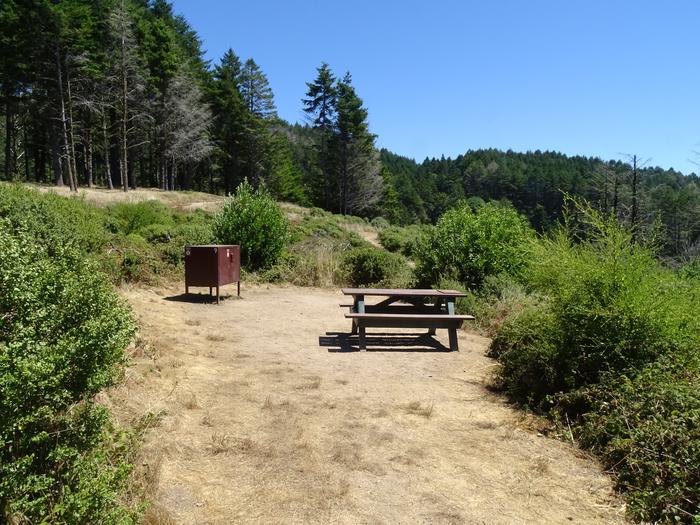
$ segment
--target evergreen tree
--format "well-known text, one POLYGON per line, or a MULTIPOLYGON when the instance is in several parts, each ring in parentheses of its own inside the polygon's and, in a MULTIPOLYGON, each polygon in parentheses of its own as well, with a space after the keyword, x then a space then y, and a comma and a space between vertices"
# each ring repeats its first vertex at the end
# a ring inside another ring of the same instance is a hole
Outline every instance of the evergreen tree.
POLYGON ((240 75, 240 93, 247 110, 252 115, 260 119, 269 120, 276 118, 276 111, 273 93, 266 76, 252 58, 248 59, 242 67, 240 75))
POLYGON ((338 176, 338 211, 343 214, 350 214, 364 211, 375 205, 382 195, 383 183, 379 170, 378 155, 374 147, 375 136, 370 133, 367 120, 368 112, 352 86, 351 75, 347 73, 337 84, 336 114, 337 112, 336 131, 331 144, 338 176))
POLYGON ((315 147, 318 165, 321 176, 320 182, 312 176, 308 182, 312 188, 322 189, 322 193, 316 192, 316 202, 329 209, 331 204, 332 189, 336 184, 333 178, 332 164, 329 145, 334 133, 336 110, 336 100, 337 94, 335 85, 336 79, 327 63, 323 62, 317 70, 317 76, 313 83, 307 83, 307 89, 306 98, 302 100, 306 117, 315 131, 315 147))
POLYGON ((244 139, 242 144, 244 152, 242 165, 244 176, 256 187, 269 173, 265 159, 271 148, 270 125, 276 118, 276 111, 272 92, 266 76, 252 59, 247 59, 241 70, 239 87, 242 99, 246 109, 244 116, 244 139))
POLYGON ((240 84, 241 66, 240 58, 230 48, 223 56, 219 64, 213 69, 213 79, 210 85, 209 98, 214 114, 214 133, 216 149, 215 155, 219 160, 223 177, 224 190, 227 195, 243 180, 241 154, 245 130, 244 121, 246 109, 239 88, 240 84))

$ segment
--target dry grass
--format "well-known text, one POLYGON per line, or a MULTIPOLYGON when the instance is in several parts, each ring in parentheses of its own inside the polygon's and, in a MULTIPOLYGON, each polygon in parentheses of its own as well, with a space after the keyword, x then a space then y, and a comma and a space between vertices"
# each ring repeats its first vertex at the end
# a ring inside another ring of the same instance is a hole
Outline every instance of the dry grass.
POLYGON ((317 376, 307 378, 307 381, 295 387, 298 390, 316 390, 320 388, 321 382, 321 378, 317 376))
POLYGON ((230 437, 226 434, 214 432, 211 436, 211 441, 209 445, 209 451, 214 455, 223 454, 229 452, 230 448, 230 437))
POLYGON ((151 503, 149 506, 143 518, 142 525, 179 525, 177 521, 165 507, 158 503, 151 503))
POLYGON ((325 332, 343 332, 349 329, 337 305, 342 299, 336 291, 269 286, 248 288, 243 301, 214 306, 162 300, 178 290, 145 290, 133 287, 123 291, 142 319, 143 342, 115 395, 115 413, 161 415, 146 422, 146 456, 135 464, 154 503, 145 520, 154 525, 176 523, 409 523, 623 523, 618 510, 610 505, 610 483, 596 465, 574 453, 569 445, 539 435, 498 397, 484 389, 483 378, 493 365, 483 354, 486 340, 460 333, 460 352, 332 352, 317 343, 325 332), (198 332, 222 335, 228 342, 224 352, 205 337, 196 337, 186 320, 201 319, 198 332))
POLYGON ((434 400, 424 404, 419 401, 411 401, 406 407, 407 412, 411 414, 418 415, 422 416, 429 419, 432 416, 434 408, 434 400))

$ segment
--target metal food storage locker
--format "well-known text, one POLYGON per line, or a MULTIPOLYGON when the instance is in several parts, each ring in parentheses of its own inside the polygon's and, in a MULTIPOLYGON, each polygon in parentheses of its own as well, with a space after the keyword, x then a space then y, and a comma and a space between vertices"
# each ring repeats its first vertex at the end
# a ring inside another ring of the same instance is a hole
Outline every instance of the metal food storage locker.
POLYGON ((237 282, 237 295, 240 296, 240 245, 196 245, 194 246, 185 246, 185 294, 189 293, 189 287, 209 287, 209 293, 212 294, 212 288, 216 288, 217 303, 219 303, 220 286, 237 282))

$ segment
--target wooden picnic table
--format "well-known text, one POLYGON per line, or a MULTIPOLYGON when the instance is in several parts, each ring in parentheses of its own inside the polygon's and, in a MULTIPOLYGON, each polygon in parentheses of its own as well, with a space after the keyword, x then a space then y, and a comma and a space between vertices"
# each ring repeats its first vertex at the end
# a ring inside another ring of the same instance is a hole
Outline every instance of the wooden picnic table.
POLYGON ((365 327, 429 328, 429 335, 434 335, 437 328, 444 328, 448 330, 451 350, 458 351, 457 330, 464 320, 474 320, 472 315, 456 315, 455 310, 455 298, 466 297, 465 293, 455 290, 415 289, 343 288, 341 293, 353 297, 353 303, 342 305, 351 309, 344 317, 352 319, 352 333, 358 333, 360 349, 365 349, 365 327), (387 298, 375 304, 366 304, 365 298, 375 296, 387 298), (426 301, 433 300, 432 304, 426 301))

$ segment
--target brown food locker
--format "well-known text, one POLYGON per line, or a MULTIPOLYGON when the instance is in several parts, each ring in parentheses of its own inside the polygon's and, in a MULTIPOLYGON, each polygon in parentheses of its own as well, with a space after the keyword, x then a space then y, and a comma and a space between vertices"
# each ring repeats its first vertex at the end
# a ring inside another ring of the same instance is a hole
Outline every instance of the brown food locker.
POLYGON ((219 304, 219 295, 221 286, 235 282, 237 283, 237 295, 240 296, 240 245, 197 245, 185 247, 185 293, 189 294, 189 287, 209 287, 210 296, 215 286, 217 302, 219 304))

